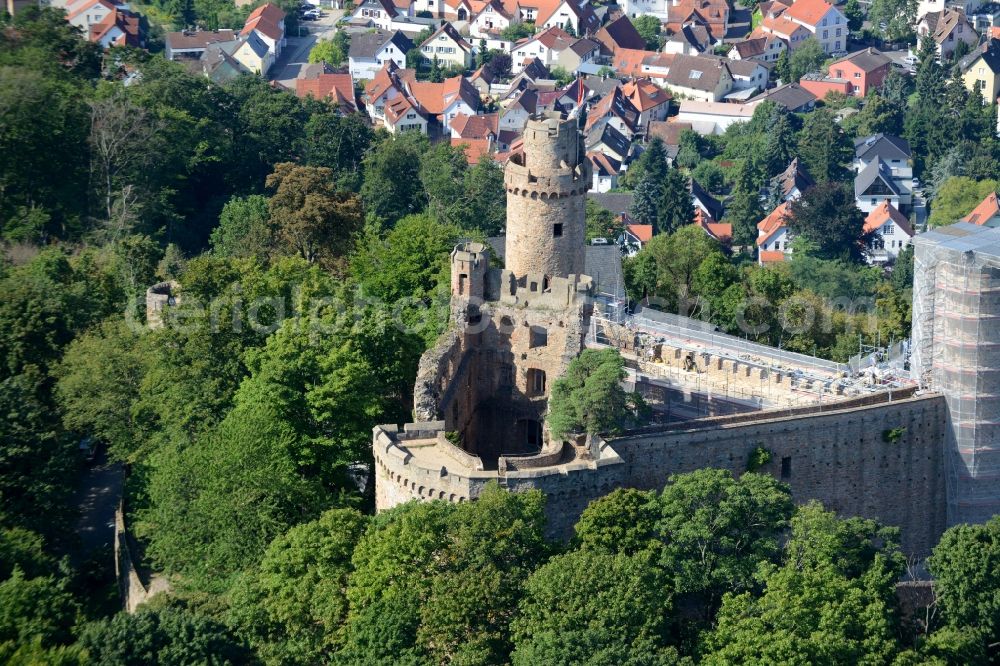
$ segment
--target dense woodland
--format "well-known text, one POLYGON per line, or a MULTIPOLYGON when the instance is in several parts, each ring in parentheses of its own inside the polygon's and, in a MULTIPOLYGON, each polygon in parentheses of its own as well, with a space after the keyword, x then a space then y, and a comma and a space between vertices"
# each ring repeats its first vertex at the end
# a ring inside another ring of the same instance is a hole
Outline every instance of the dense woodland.
MULTIPOLYGON (((249 76, 221 89, 149 54, 117 50, 103 54, 51 10, 30 9, 0 23, 0 317, 0 659, 13 664, 318 664, 566 664, 769 663, 990 664, 1000 632, 1000 521, 949 530, 927 566, 937 579, 935 604, 929 613, 905 622, 898 612, 893 584, 907 571, 894 528, 838 518, 817 505, 793 508, 787 487, 767 476, 706 470, 673 478, 661 492, 618 491, 590 505, 569 544, 545 539, 544 496, 492 490, 475 504, 411 503, 373 517, 370 485, 359 491, 357 472, 370 457, 371 427, 378 423, 407 421, 417 359, 447 326, 448 253, 457 240, 497 234, 505 221, 501 169, 489 159, 470 167, 461 150, 411 135, 391 139, 357 117, 341 117, 323 103, 295 98, 249 76), (150 566, 168 577, 174 589, 132 616, 120 612, 110 551, 81 555, 76 492, 87 469, 78 443, 89 436, 128 470, 125 496, 129 520, 150 566), (148 284, 171 278, 180 284, 182 299, 163 328, 146 330, 142 297, 148 284)), ((777 327, 758 335, 783 346, 840 357, 853 353, 854 335, 898 337, 908 329, 907 265, 898 265, 889 277, 856 264, 864 248, 802 215, 803 251, 786 267, 764 269, 723 250, 693 226, 675 190, 680 170, 719 171, 718 188, 733 188, 732 219, 745 237, 762 214, 750 193, 797 153, 824 184, 804 200, 849 220, 838 180, 848 139, 824 111, 804 120, 764 107, 753 121, 712 142, 688 137, 677 169, 657 160, 654 143, 632 173, 638 208, 663 232, 627 266, 630 290, 677 309, 690 294, 712 306, 708 317, 728 328, 739 299, 762 294, 772 302, 747 315, 769 323, 792 298, 815 303, 835 324, 776 339, 777 327), (859 323, 822 300, 846 294, 875 298, 875 323, 859 323)), ((940 196, 959 208, 998 168, 984 108, 946 102, 958 93, 944 71, 925 59, 915 87, 868 100, 853 132, 905 130, 940 196)), ((587 224, 604 234, 615 221, 591 206, 587 224)), ((558 390, 578 395, 575 368, 558 390)), ((558 414, 573 428, 577 417, 570 408, 558 414)))

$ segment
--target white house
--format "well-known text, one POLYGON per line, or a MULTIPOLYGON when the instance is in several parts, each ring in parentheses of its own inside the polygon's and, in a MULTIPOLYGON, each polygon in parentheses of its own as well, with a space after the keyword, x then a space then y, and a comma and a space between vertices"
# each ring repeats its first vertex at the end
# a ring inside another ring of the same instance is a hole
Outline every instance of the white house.
POLYGON ((762 265, 784 261, 787 255, 791 254, 792 250, 791 243, 792 237, 787 225, 787 220, 789 213, 789 202, 783 202, 773 210, 770 214, 757 224, 758 236, 756 243, 758 250, 758 262, 762 265))
POLYGON ((363 33, 355 34, 351 39, 348 57, 350 74, 354 81, 373 79, 385 62, 392 61, 400 68, 404 68, 406 64, 406 53, 413 48, 413 43, 402 31, 388 32, 379 30, 373 33, 363 33))
POLYGON ((515 12, 508 11, 500 0, 489 0, 483 8, 477 13, 469 24, 470 36, 477 39, 485 39, 496 38, 498 34, 510 26, 520 21, 519 15, 515 12))
POLYGON ((911 202, 911 191, 904 189, 892 175, 890 168, 880 158, 876 158, 864 167, 855 178, 854 184, 856 205, 861 210, 866 213, 873 211, 882 201, 887 200, 897 209, 908 207, 911 202))
POLYGON ((728 58, 734 60, 755 60, 763 62, 775 62, 780 57, 781 53, 787 51, 787 44, 784 39, 772 34, 768 34, 763 36, 757 37, 734 43, 727 54, 728 58))
POLYGON ((796 0, 781 16, 806 28, 820 43, 825 53, 834 54, 846 51, 848 32, 847 19, 841 11, 824 0, 796 0))
POLYGON ((555 65, 558 61, 560 54, 571 46, 577 40, 558 27, 551 27, 531 37, 514 44, 511 51, 512 67, 512 73, 516 74, 522 71, 527 61, 534 59, 547 68, 555 65))
POLYGON ((588 1, 578 5, 575 0, 562 0, 546 18, 540 10, 538 18, 541 22, 541 28, 557 27, 565 29, 567 24, 571 26, 575 35, 581 36, 595 33, 600 27, 600 22, 588 1))
POLYGON ((864 233, 873 235, 872 240, 872 251, 869 256, 868 263, 884 263, 894 261, 900 252, 910 244, 914 231, 906 217, 886 199, 868 214, 864 224, 864 233))
POLYGON ((286 43, 285 28, 285 14, 278 6, 268 2, 252 11, 239 35, 245 39, 254 32, 268 48, 272 56, 272 61, 279 57, 286 43))
POLYGON ((622 0, 620 6, 627 16, 634 18, 645 15, 651 15, 663 21, 667 21, 669 13, 670 0, 622 0))
POLYGON ((394 20, 403 15, 391 0, 362 0, 356 7, 352 16, 352 21, 373 25, 378 28, 386 31, 390 31, 394 20))

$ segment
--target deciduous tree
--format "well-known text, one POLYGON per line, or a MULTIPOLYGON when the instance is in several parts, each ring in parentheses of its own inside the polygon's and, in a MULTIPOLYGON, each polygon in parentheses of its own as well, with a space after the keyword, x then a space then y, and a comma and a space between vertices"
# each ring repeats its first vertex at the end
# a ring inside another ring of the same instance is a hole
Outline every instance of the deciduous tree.
POLYGON ((268 201, 269 214, 280 238, 289 250, 311 263, 317 261, 329 264, 346 254, 350 243, 361 229, 363 221, 359 199, 355 195, 336 191, 333 184, 333 170, 323 167, 300 166, 290 163, 279 163, 265 184, 275 192, 268 201))

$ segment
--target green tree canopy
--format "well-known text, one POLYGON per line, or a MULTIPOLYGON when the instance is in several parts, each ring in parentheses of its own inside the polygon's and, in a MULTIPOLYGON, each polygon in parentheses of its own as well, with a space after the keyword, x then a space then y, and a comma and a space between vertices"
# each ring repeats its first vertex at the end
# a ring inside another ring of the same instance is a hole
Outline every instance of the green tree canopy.
POLYGON ((621 383, 625 379, 624 360, 615 349, 601 350, 585 350, 570 363, 564 375, 554 382, 549 403, 548 426, 555 437, 562 437, 581 432, 593 433, 615 431, 621 428, 631 418, 630 400, 621 383))
POLYGON ((86 626, 80 638, 80 643, 86 650, 90 658, 88 662, 100 666, 137 666, 154 663, 164 666, 188 666, 192 664, 208 664, 233 665, 251 663, 252 656, 247 648, 223 625, 202 615, 179 609, 163 608, 159 609, 142 609, 134 614, 120 613, 111 618, 86 626))
POLYGON ((563 665, 674 664, 677 658, 676 650, 666 647, 663 642, 664 628, 671 605, 669 585, 647 554, 626 555, 584 549, 557 556, 533 573, 526 583, 527 592, 520 615, 514 623, 516 648, 511 662, 516 665, 552 664, 563 665))
POLYGON ((788 226, 793 233, 805 239, 815 256, 825 259, 842 259, 859 262, 862 258, 867 241, 863 236, 864 214, 857 208, 852 189, 847 185, 831 182, 812 187, 790 204, 788 226))
POLYGON ((991 193, 1000 189, 1000 182, 993 180, 976 181, 964 176, 954 176, 946 180, 940 187, 932 203, 932 207, 928 222, 932 226, 940 226, 954 223, 969 213, 991 193))
POLYGON ((365 517, 351 509, 335 509, 323 513, 317 520, 296 526, 272 542, 267 548, 259 565, 238 581, 232 594, 231 610, 235 624, 265 662, 278 664, 289 663, 312 664, 327 658, 335 648, 339 629, 347 614, 346 583, 351 570, 351 555, 366 525, 365 517))

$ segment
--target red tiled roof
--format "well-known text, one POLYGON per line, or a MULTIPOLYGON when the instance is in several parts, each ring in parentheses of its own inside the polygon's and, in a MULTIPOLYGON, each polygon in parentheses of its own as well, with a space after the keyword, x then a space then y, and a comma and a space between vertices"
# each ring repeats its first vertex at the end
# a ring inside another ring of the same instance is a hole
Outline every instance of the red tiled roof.
POLYGON ((266 3, 253 11, 249 16, 240 34, 244 36, 255 30, 274 40, 280 40, 283 36, 283 31, 281 27, 281 23, 285 17, 285 13, 275 5, 271 3, 266 3))
POLYGON ((776 232, 781 228, 785 226, 789 210, 789 206, 788 202, 784 202, 773 210, 770 214, 756 225, 760 233, 756 242, 759 246, 764 243, 776 232))
POLYGON ((654 84, 648 79, 642 80, 642 79, 626 82, 622 87, 623 92, 636 108, 641 112, 657 107, 668 102, 671 98, 670 94, 665 90, 654 84))
POLYGON ((784 13, 784 15, 798 20, 809 25, 816 26, 823 17, 833 7, 824 0, 796 0, 784 13))
POLYGON ((978 225, 982 225, 994 217, 1000 215, 1000 205, 996 192, 991 192, 971 213, 961 219, 961 221, 978 225))
POLYGON ((474 165, 478 163, 483 156, 489 154, 492 142, 487 139, 477 139, 473 140, 467 139, 451 138, 451 146, 462 147, 465 153, 467 160, 470 165, 474 165))
POLYGON ((630 224, 625 226, 629 232, 643 243, 649 242, 653 236, 653 226, 645 224, 630 224))
POLYGON ((891 219, 906 235, 912 237, 914 232, 907 218, 900 213, 886 198, 882 203, 869 213, 865 220, 863 231, 865 233, 869 233, 880 228, 885 222, 891 219))
POLYGON ((357 110, 354 95, 354 87, 350 73, 324 73, 314 78, 308 79, 297 79, 295 92, 298 97, 303 98, 310 95, 318 100, 327 99, 337 103, 345 112, 351 113, 357 110))
POLYGON ((669 55, 651 51, 619 48, 612 57, 611 66, 616 72, 623 76, 638 77, 642 76, 659 77, 664 75, 649 72, 643 72, 643 64, 668 67, 673 58, 669 55))
MULTIPOLYGON (((782 16, 775 18, 765 18, 759 25, 757 30, 762 30, 764 33, 769 32, 789 37, 794 34, 796 30, 806 30, 803 26, 782 16)), ((757 37, 756 30, 750 36, 757 37)))
POLYGON ((479 99, 478 91, 463 76, 459 75, 438 83, 422 81, 408 81, 410 92, 414 98, 424 109, 433 114, 442 114, 459 96, 473 109, 477 108, 479 99))
POLYGON ((499 114, 495 113, 472 116, 459 112, 449 124, 452 131, 458 134, 461 140, 487 140, 489 133, 496 137, 498 128, 499 114))
POLYGON ((760 262, 764 264, 782 262, 786 259, 784 252, 776 250, 774 251, 758 251, 760 262))

